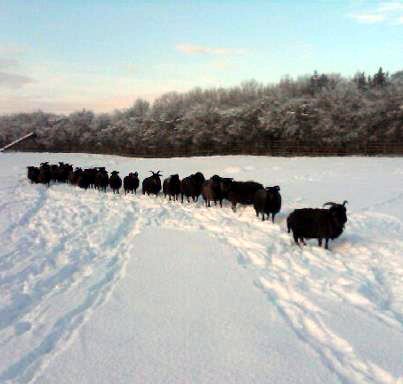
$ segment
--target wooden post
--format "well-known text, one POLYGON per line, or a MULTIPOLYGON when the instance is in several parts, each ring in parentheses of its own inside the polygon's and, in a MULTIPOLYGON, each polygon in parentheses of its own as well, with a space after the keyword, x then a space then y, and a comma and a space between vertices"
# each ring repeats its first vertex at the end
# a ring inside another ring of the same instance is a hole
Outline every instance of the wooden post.
POLYGON ((36 136, 35 132, 32 132, 14 141, 0 149, 0 152, 2 152, 25 140, 32 137, 33 138, 37 137, 36 136))

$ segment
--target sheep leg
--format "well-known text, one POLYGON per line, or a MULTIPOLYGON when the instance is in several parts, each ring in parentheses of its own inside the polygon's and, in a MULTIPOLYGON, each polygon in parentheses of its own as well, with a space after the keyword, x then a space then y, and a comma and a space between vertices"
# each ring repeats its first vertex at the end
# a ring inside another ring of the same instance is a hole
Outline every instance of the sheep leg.
POLYGON ((263 211, 262 216, 262 221, 265 221, 265 215, 263 211))
POLYGON ((272 222, 274 225, 275 214, 276 213, 272 213, 272 222))
POLYGON ((255 208, 256 217, 259 217, 259 213, 255 208))
POLYGON ((322 245, 322 238, 319 238, 318 241, 318 246, 321 247, 322 245))
POLYGON ((325 243, 325 249, 328 250, 329 249, 328 245, 329 241, 329 238, 326 238, 325 243))
POLYGON ((299 244, 299 242, 297 234, 293 232, 294 243, 295 242, 298 246, 299 244))

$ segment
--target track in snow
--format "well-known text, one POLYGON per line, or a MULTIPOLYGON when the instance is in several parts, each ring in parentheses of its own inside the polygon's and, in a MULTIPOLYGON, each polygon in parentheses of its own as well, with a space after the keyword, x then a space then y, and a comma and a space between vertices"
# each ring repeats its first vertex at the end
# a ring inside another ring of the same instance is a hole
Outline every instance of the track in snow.
MULTIPOLYGON (((67 350, 82 326, 109 296, 119 280, 125 275, 125 269, 131 254, 139 251, 132 249, 132 239, 147 228, 158 227, 188 231, 201 230, 230 246, 241 265, 253 271, 255 285, 267 295, 269 305, 273 305, 298 338, 314 352, 326 368, 333 372, 342 383, 395 383, 403 374, 403 364, 399 365, 399 351, 392 350, 385 359, 367 350, 356 340, 338 327, 337 308, 363 319, 363 326, 374 327, 387 335, 386 340, 403 340, 403 244, 400 218, 376 211, 381 206, 395 202, 400 195, 381 201, 369 202, 370 209, 350 213, 346 230, 340 239, 331 244, 331 253, 310 244, 302 249, 295 246, 284 228, 287 212, 301 204, 297 199, 285 204, 276 224, 258 221, 251 208, 242 208, 235 214, 228 208, 204 208, 203 204, 183 204, 142 196, 120 196, 76 189, 66 185, 52 185, 48 190, 45 186, 27 184, 22 166, 17 177, 2 188, 0 240, 2 247, 0 255, 0 352, 0 382, 29 382, 39 376, 56 355, 67 350)), ((368 335, 368 344, 372 343, 376 336, 368 335)), ((239 168, 226 168, 232 172, 239 168)), ((178 165, 185 160, 175 160, 178 165)))

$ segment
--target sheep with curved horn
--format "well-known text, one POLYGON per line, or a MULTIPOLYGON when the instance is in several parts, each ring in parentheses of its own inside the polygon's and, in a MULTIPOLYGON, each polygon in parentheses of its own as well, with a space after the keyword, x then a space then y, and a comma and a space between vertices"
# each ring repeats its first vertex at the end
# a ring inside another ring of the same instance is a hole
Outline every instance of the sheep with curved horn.
POLYGON ((157 196, 161 189, 162 188, 160 176, 162 176, 159 169, 157 172, 150 171, 153 175, 148 177, 144 179, 143 178, 142 186, 142 190, 143 194, 154 194, 157 196))
POLYGON ((346 208, 347 201, 344 201, 343 204, 339 204, 332 202, 328 202, 323 205, 331 206, 327 209, 314 209, 310 208, 296 209, 288 216, 287 221, 288 232, 293 232, 294 241, 297 245, 300 241, 305 244, 304 238, 314 238, 318 239, 318 245, 322 246, 322 240, 325 239, 325 248, 328 249, 328 243, 330 239, 334 240, 341 235, 344 229, 344 226, 347 221, 346 208))

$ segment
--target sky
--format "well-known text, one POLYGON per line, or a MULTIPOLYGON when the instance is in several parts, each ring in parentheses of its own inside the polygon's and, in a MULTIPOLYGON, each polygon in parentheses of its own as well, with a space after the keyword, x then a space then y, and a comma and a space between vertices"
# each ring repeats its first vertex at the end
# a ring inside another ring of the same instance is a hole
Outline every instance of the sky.
POLYGON ((320 1, 293 0, 261 1, 212 1, 68 0, 0 0, 0 114, 40 110, 61 113, 84 109, 105 112, 129 107, 139 97, 150 101, 169 91, 183 92, 196 87, 208 88, 234 86, 251 79, 264 83, 275 83, 286 75, 296 77, 317 71, 352 76, 359 70, 374 74, 380 66, 391 73, 403 69, 403 0, 395 1, 334 0, 320 1))

